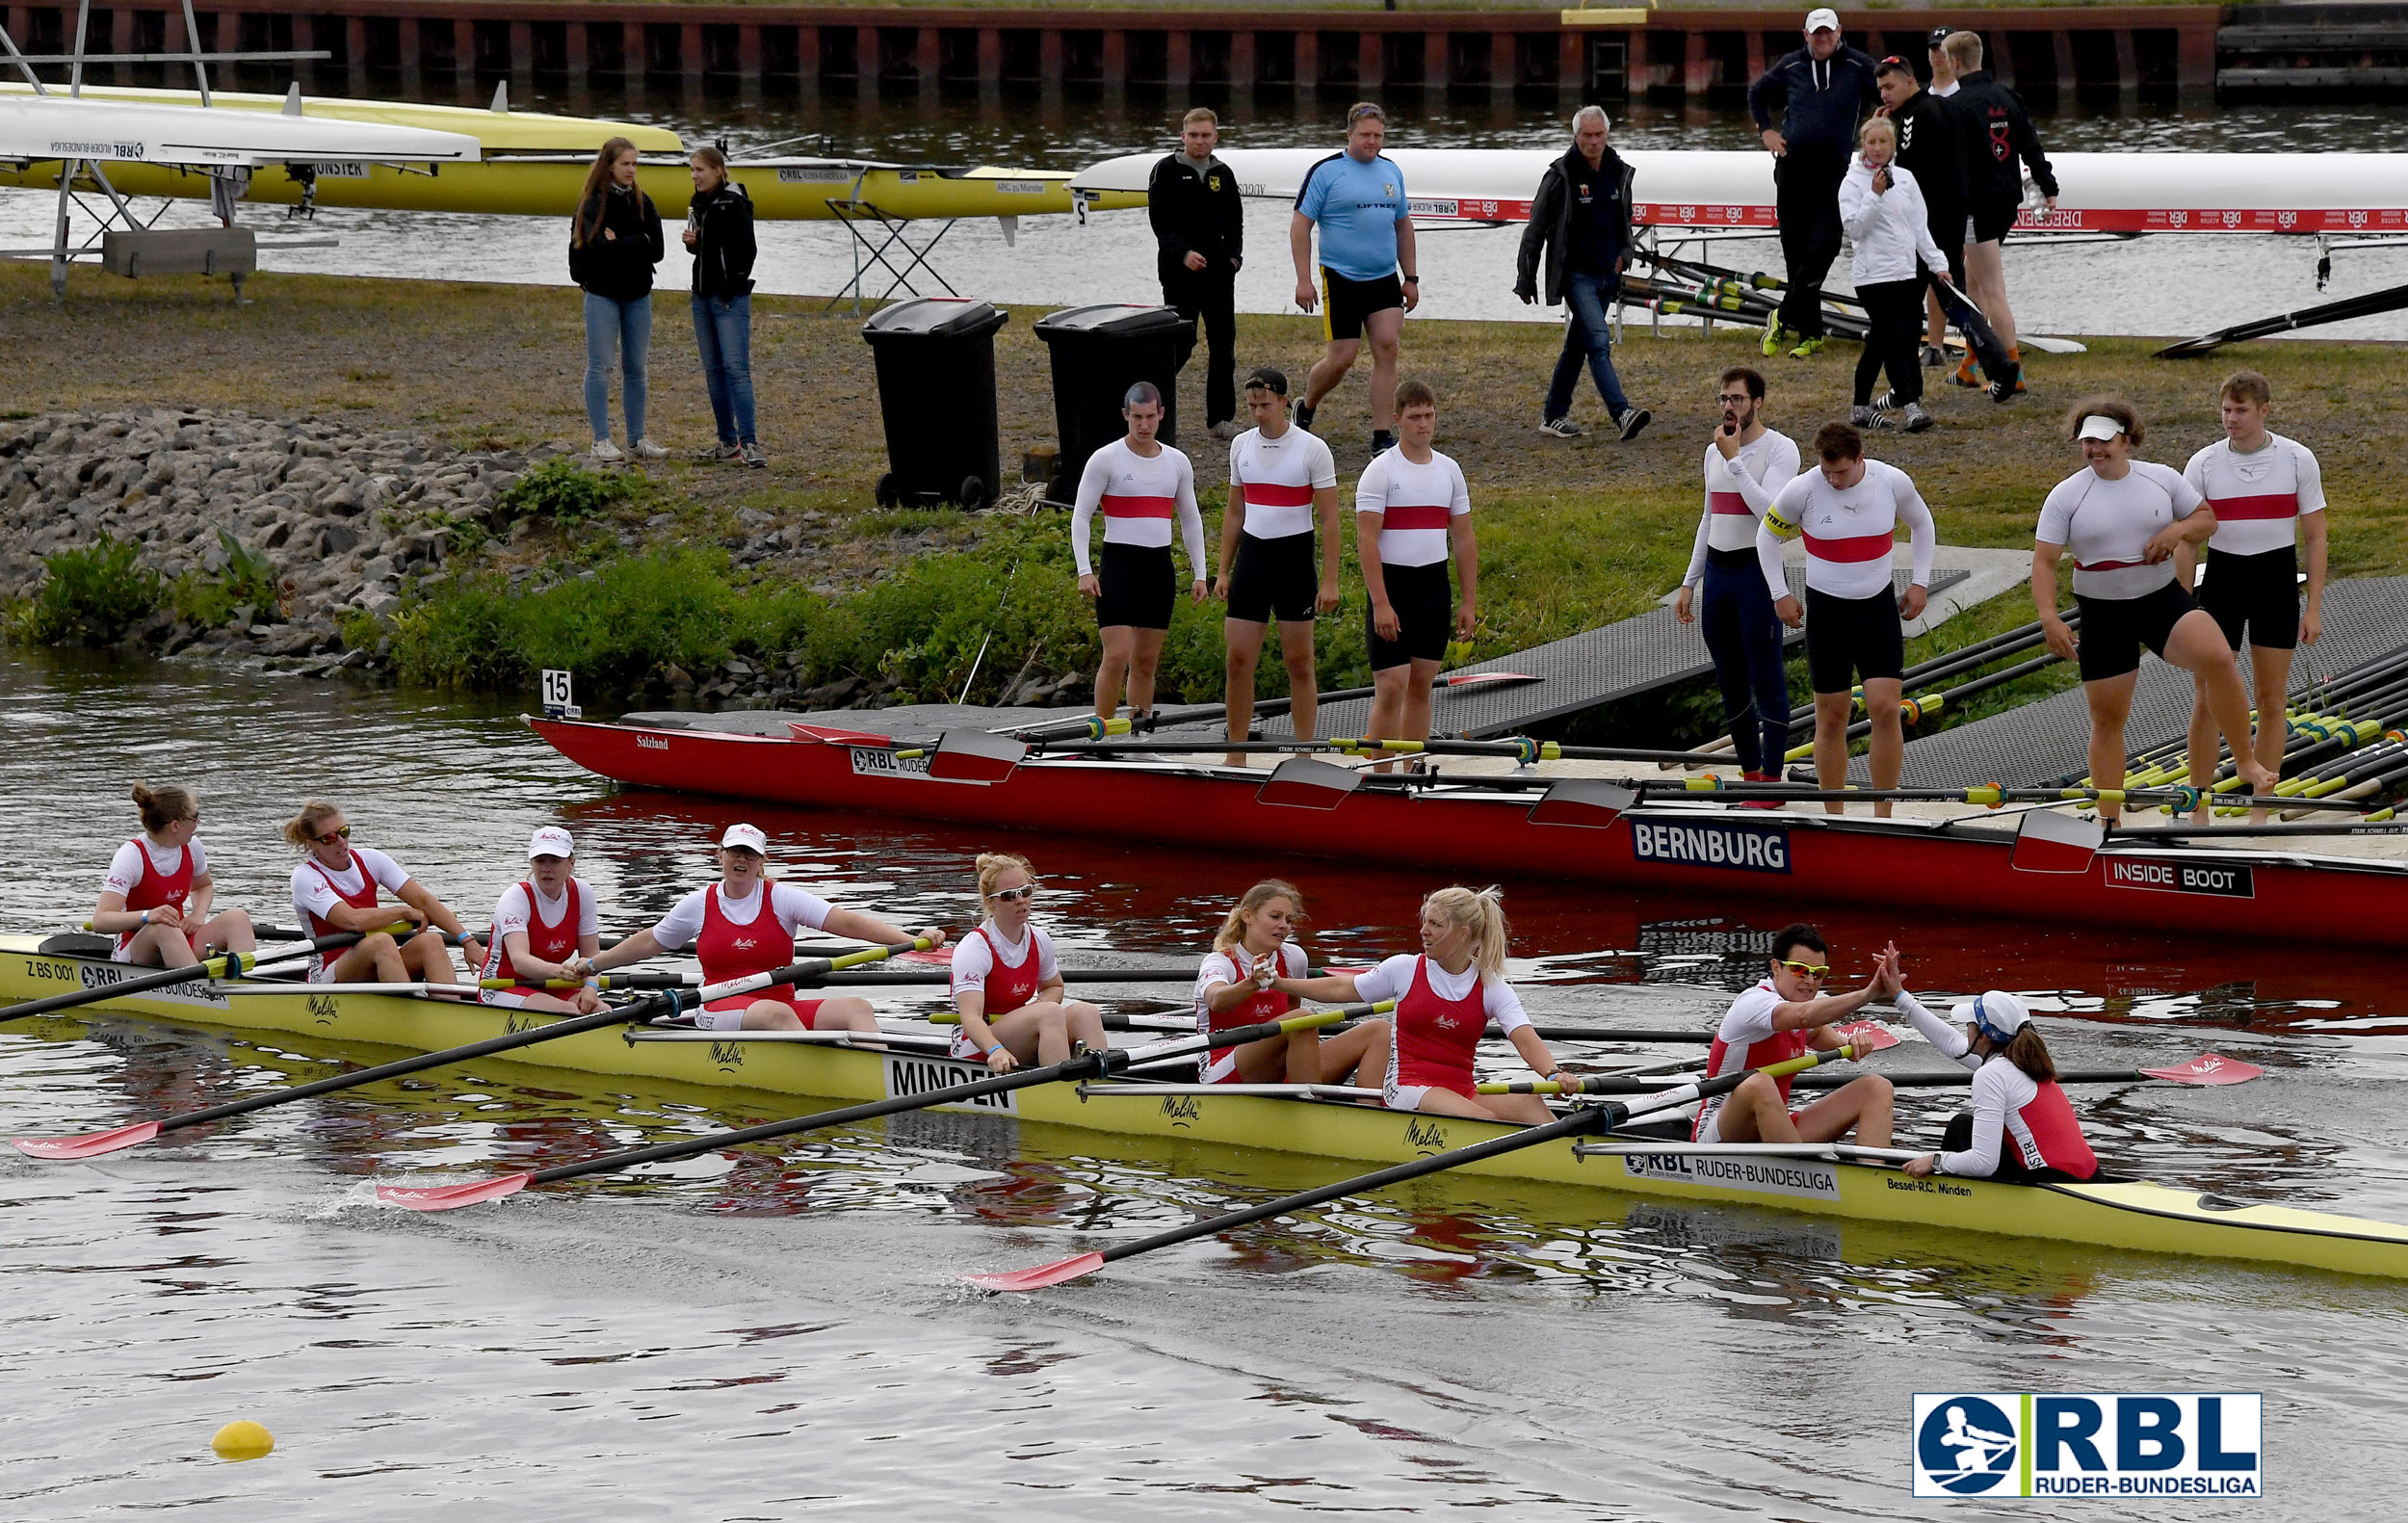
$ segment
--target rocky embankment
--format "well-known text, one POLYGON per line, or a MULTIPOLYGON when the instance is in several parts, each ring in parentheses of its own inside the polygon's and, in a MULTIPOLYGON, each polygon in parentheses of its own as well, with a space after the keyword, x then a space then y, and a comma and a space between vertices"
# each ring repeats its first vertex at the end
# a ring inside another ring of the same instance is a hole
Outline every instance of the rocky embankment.
POLYGON ((440 568, 462 540, 486 541, 498 496, 529 466, 556 450, 452 452, 406 433, 364 431, 323 418, 277 420, 226 411, 140 407, 120 410, 49 415, 0 424, 0 599, 34 597, 42 584, 45 555, 117 539, 139 546, 136 565, 169 582, 225 574, 230 560, 220 531, 267 559, 275 589, 272 598, 237 606, 224 623, 203 628, 164 605, 124 638, 174 651, 196 645, 343 665, 373 664, 375 650, 346 652, 339 623, 350 611, 380 617, 399 605, 406 580, 440 568))

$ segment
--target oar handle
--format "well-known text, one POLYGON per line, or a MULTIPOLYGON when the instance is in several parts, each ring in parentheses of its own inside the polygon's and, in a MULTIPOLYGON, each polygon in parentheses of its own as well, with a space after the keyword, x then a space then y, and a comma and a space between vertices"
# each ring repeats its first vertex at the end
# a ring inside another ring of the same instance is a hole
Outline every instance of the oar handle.
MULTIPOLYGON (((1826 1062, 1853 1059, 1862 1056, 1853 1044, 1827 1052, 1808 1054, 1783 1062, 1678 1087, 1662 1104, 1651 1103, 1648 1109, 1659 1109, 1731 1090, 1752 1074, 1759 1072, 1775 1079, 1798 1073, 1826 1062)), ((1632 1092, 1636 1090, 1663 1088, 1635 1085, 1629 1074, 1595 1074, 1568 1080, 1541 1080, 1480 1083, 1474 1088, 1478 1094, 1504 1094, 1574 1095, 1632 1092)))

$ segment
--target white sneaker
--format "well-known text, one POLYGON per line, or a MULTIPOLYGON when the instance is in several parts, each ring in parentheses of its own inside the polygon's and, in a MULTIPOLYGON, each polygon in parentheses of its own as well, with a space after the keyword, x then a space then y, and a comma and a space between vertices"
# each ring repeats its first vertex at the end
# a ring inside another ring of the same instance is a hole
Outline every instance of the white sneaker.
POLYGON ((608 437, 595 439, 591 452, 591 458, 598 462, 615 463, 624 461, 628 457, 608 437))
POLYGON ((636 441, 632 452, 639 460, 658 460, 667 458, 669 453, 667 449, 653 442, 647 437, 636 441))

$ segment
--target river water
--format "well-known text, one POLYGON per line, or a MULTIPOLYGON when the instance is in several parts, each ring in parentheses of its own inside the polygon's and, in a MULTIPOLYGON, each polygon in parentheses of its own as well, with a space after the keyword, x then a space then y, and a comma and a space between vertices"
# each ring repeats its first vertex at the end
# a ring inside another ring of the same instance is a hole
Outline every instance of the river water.
MULTIPOLYGON (((769 1096, 644 1087, 490 1062, 275 1111, 189 1141, 69 1166, 0 1157, 0 1376, 11 1438, 0 1457, 0 1515, 62 1520, 178 1507, 207 1517, 676 1516, 1221 1517, 1285 1510, 1651 1518, 1943 1516, 1906 1497, 1909 1397, 1925 1390, 2264 1391, 2266 1500, 2192 1506, 2190 1515, 2330 1519, 2393 1515, 2389 1459, 2408 1412, 2408 1305, 2396 1284, 1441 1178, 1129 1262, 1091 1281, 1016 1300, 964 1292, 955 1273, 1041 1262, 1338 1175, 1295 1157, 1132 1143, 986 1117, 921 1116, 433 1218, 376 1206, 372 1182, 641 1142, 800 1109, 769 1096), (255 1464, 213 1461, 207 1436, 237 1416, 265 1422, 280 1448, 255 1464)), ((196 786, 222 902, 289 918, 278 822, 308 795, 337 797, 358 829, 480 925, 537 823, 570 826, 611 930, 634 929, 709 873, 704 844, 736 811, 702 800, 613 791, 534 740, 508 705, 456 702, 177 662, 140 666, 0 652, 0 929, 60 930, 87 913, 137 776, 196 786)), ((2396 1104, 2408 1018, 2392 960, 2031 927, 1933 926, 1859 915, 1825 918, 1843 969, 1895 933, 1927 995, 2003 984, 2056 1012, 2051 1043, 2072 1064, 2178 1058, 2210 1046, 2265 1065, 2266 1079, 2225 1090, 2127 1090, 2081 1101, 2100 1151, 2130 1171, 2408 1221, 2408 1131, 2396 1104)), ((1027 850, 1045 874, 1041 914, 1066 954, 1193 959, 1230 896, 1268 866, 1295 875, 1311 894, 1317 957, 1403 950, 1419 883, 1305 860, 1276 862, 756 808, 785 876, 903 922, 963 922, 976 849, 1027 850)), ((1517 980, 1539 1017, 1704 1026, 1756 972, 1750 950, 1784 912, 1510 882, 1517 980)), ((100 1018, 0 1028, 0 1131, 79 1132, 273 1086, 339 1055, 296 1037, 271 1043, 100 1018)), ((2093 1516, 2096 1505, 1951 1503, 1948 1516, 2093 1516)), ((1915 1104, 1903 1135, 1929 1138, 1943 1113, 1915 1104)))
MULTIPOLYGON (((910 164, 996 163, 1073 171, 1116 154, 1172 145, 1180 108, 1100 102, 1056 104, 836 98, 746 105, 652 96, 632 104, 609 94, 534 99, 523 107, 659 121, 694 143, 722 140, 735 151, 843 154, 910 164)), ((2317 291, 2314 239, 2190 234, 2118 243, 2020 247, 2009 260, 2010 290, 2025 332, 2079 334, 2192 334, 2408 281, 2408 248, 2337 253, 2329 290, 2317 291)), ((266 234, 338 237, 338 248, 267 253, 271 270, 567 285, 564 228, 557 220, 327 209, 304 229, 265 206, 247 218, 266 234)), ((1158 301, 1153 242, 1143 211, 1022 219, 1015 244, 990 220, 957 223, 934 252, 936 273, 966 295, 1029 305, 1158 301)), ((2085 108, 2070 99, 2040 124, 2052 151, 2400 151, 2408 148, 2408 107, 2085 108)), ((1511 297, 1519 227, 1425 232, 1421 317, 1561 321, 1511 297)), ((1396 104, 1392 145, 1523 147, 1565 142, 1559 110, 1510 101, 1469 108, 1442 99, 1396 104)), ((852 279, 857 249, 844 226, 822 223, 762 223, 759 288, 780 294, 833 294, 852 279)), ((1614 126, 1618 146, 1660 148, 1749 148, 1757 144, 1744 108, 1631 106, 1614 126)), ((1345 101, 1307 94, 1289 104, 1243 103, 1228 110, 1224 143, 1248 148, 1336 144, 1345 101)), ((1238 283, 1241 310, 1294 313, 1284 201, 1248 202, 1248 262, 1238 283)), ((0 190, 0 246, 39 248, 50 241, 55 196, 0 190)), ((1777 241, 1753 237, 1714 244, 1704 257, 1745 271, 1782 272, 1777 241)), ((2408 315, 2395 313, 2316 329, 2323 337, 2408 339, 2408 315)), ((690 286, 690 260, 673 239, 658 283, 671 292, 690 286)), ((204 224, 205 201, 172 206, 163 226, 204 224)), ((936 224, 919 224, 909 241, 925 244, 936 224)))

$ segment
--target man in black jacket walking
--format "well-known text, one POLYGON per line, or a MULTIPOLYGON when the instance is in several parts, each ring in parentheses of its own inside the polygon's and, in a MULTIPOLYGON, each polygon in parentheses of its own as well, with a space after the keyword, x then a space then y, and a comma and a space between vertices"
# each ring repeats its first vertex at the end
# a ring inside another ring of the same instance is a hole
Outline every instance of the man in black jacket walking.
POLYGON ((1568 416, 1582 365, 1585 363, 1620 438, 1634 438, 1652 416, 1628 403, 1611 362, 1609 306, 1614 300, 1631 238, 1633 171, 1608 144, 1609 119, 1601 107, 1584 106, 1573 118, 1574 145, 1543 173, 1520 245, 1515 294, 1527 304, 1537 302, 1540 254, 1545 253, 1546 305, 1567 305, 1566 336, 1542 410, 1541 432, 1561 439, 1580 435, 1568 416))
MULTIPOLYGON (((1951 34, 1943 46, 1956 69, 1960 89, 1949 103, 1960 121, 1972 229, 1966 258, 1970 296, 2009 352, 2013 374, 1987 378, 1993 401, 2004 402, 2023 391, 2017 331, 2003 278, 2002 243, 2022 208, 2024 169, 2028 168, 2049 209, 2055 209, 2059 187, 2022 102, 1984 66, 1983 43, 1976 33, 1962 31, 1951 34)), ((1971 354, 1953 378, 1958 384, 1975 385, 1971 354)))
POLYGON ((1781 307, 1767 325, 1762 352, 1770 357, 1794 336, 1793 357, 1811 357, 1824 346, 1821 288, 1843 243, 1837 195, 1846 173, 1859 120, 1878 104, 1873 60, 1862 51, 1843 44, 1837 13, 1820 7, 1805 17, 1806 46, 1773 64, 1749 91, 1749 106, 1767 149, 1776 156, 1776 214, 1787 271, 1787 291, 1781 307))
MULTIPOLYGON (((1886 113, 1895 125, 1898 143, 1895 164, 1913 175, 1925 203, 1927 224, 1934 242, 1948 261, 1950 280, 1962 291, 1966 284, 1963 248, 1966 226, 1963 147, 1957 118, 1949 104, 1924 88, 1907 61, 1890 56, 1877 65, 1877 85, 1886 113)), ((1944 338, 1944 326, 1935 326, 1931 333, 1935 346, 1944 338)), ((1926 273, 1926 290, 1937 291, 1926 273)), ((1926 366, 1938 362, 1925 355, 1926 366)))
POLYGON ((1234 280, 1243 261, 1243 215, 1236 176, 1216 155, 1218 120, 1212 111, 1201 107, 1189 111, 1183 120, 1181 150, 1167 155, 1150 173, 1148 191, 1149 219, 1158 242, 1158 273, 1165 302, 1199 327, 1207 342, 1206 420, 1213 438, 1226 441, 1237 433, 1234 380, 1234 280))

